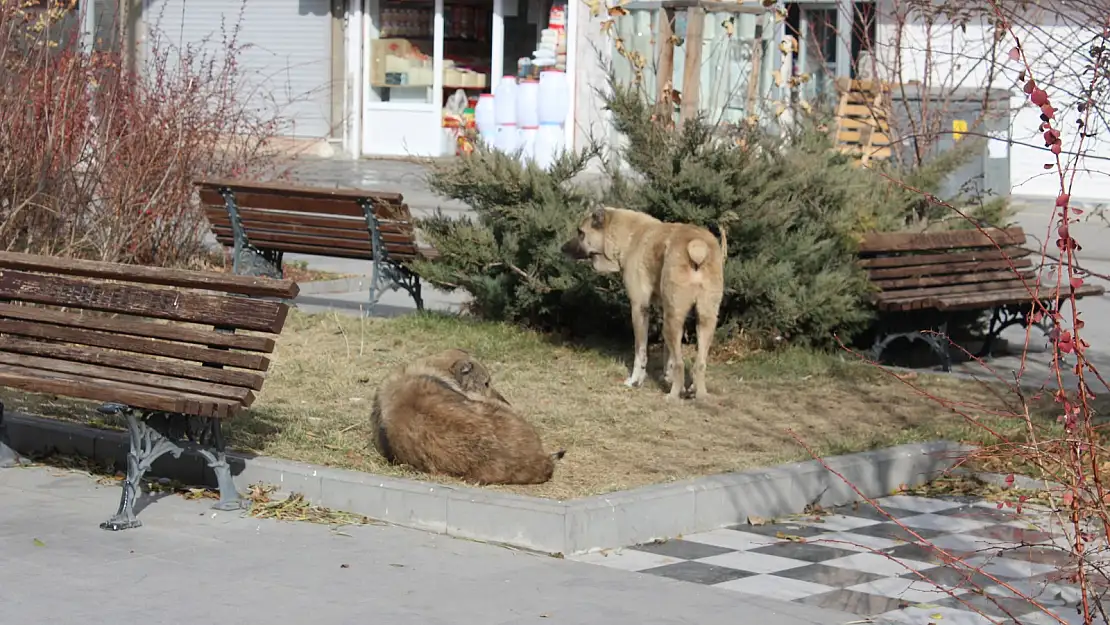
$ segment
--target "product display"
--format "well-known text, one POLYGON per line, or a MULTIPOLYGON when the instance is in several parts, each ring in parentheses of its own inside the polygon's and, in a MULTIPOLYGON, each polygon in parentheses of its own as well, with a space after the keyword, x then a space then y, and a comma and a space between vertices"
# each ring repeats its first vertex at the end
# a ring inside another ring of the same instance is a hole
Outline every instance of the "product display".
MULTIPOLYGON (((433 60, 431 55, 415 45, 410 40, 399 38, 373 40, 371 47, 371 86, 376 87, 429 87, 433 85, 433 60)), ((443 84, 446 89, 484 89, 487 85, 487 74, 459 65, 452 59, 444 59, 443 84)))
MULTIPOLYGON (((435 39, 437 19, 434 0, 379 0, 379 8, 371 23, 373 36, 369 41, 369 81, 376 103, 397 102, 403 111, 407 105, 442 103, 441 124, 445 147, 453 143, 456 154, 470 153, 480 140, 489 147, 506 152, 518 152, 521 158, 547 168, 564 148, 564 132, 569 106, 569 84, 565 73, 567 61, 567 0, 555 0, 547 13, 547 26, 534 35, 506 25, 505 45, 493 50, 492 36, 494 20, 492 3, 487 0, 444 0, 442 7, 442 40, 435 39), (509 59, 503 76, 491 76, 495 55, 511 50, 527 50, 535 40, 535 51, 516 60, 515 72, 509 59), (442 48, 442 76, 436 81, 434 52, 438 43, 442 48), (443 93, 435 93, 436 82, 441 82, 443 93)), ((504 18, 526 20, 529 30, 537 21, 530 3, 525 14, 508 13, 504 18)))
MULTIPOLYGON (((433 85, 434 15, 434 3, 430 0, 384 0, 377 20, 378 38, 371 41, 371 86, 380 88, 411 87, 429 87, 433 85)), ((487 88, 490 63, 489 36, 492 14, 484 5, 472 3, 456 3, 448 1, 444 6, 444 38, 443 85, 446 90, 466 89, 478 90, 487 88)))
POLYGON ((540 39, 533 54, 533 58, 529 60, 527 70, 522 70, 521 76, 536 76, 542 71, 550 69, 566 70, 567 50, 566 25, 566 4, 554 4, 549 13, 548 28, 541 30, 540 39))

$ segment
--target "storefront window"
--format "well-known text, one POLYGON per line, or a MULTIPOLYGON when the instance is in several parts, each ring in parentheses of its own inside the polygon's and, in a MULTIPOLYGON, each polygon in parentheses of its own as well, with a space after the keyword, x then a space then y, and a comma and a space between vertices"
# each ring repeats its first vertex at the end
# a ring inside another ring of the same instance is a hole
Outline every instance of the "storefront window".
MULTIPOLYGON (((432 103, 437 101, 434 92, 434 26, 435 8, 432 0, 380 0, 376 22, 378 35, 370 43, 370 86, 380 102, 432 103)), ((458 89, 479 91, 489 86, 491 12, 487 2, 447 0, 443 6, 444 40, 444 58, 441 83, 449 95, 458 89)))
POLYGON ((370 53, 370 83, 377 100, 383 102, 428 104, 432 102, 434 78, 433 67, 433 56, 434 10, 431 2, 411 2, 382 0, 378 4, 378 15, 375 21, 378 37, 371 40, 370 53))

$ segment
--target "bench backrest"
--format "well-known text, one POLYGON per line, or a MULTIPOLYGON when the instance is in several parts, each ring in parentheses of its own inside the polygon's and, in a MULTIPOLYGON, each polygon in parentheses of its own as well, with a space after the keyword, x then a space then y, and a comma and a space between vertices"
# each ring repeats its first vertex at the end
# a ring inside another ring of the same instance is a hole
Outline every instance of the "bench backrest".
POLYGON ((859 247, 860 265, 867 269, 871 282, 881 290, 874 298, 881 309, 905 310, 919 308, 934 298, 945 296, 949 297, 986 291, 1021 288, 1022 280, 1033 277, 1031 251, 1022 247, 1026 240, 1025 232, 1019 227, 1003 229, 985 229, 985 234, 977 230, 966 230, 923 233, 873 233, 866 236, 859 247))
POLYGON ((275 343, 271 335, 280 334, 288 314, 289 304, 269 298, 292 299, 299 291, 294 281, 146 267, 0 252, 0 386, 130 405, 134 407, 208 417, 226 417, 251 404, 262 384, 275 343))
POLYGON ((246 237, 250 243, 262 249, 360 259, 372 259, 371 235, 362 204, 369 202, 378 221, 383 246, 390 257, 400 260, 413 259, 417 253, 415 233, 409 208, 398 193, 303 187, 278 184, 210 180, 197 182, 201 201, 218 240, 227 247, 233 245, 233 232, 226 202, 220 190, 227 189, 232 192, 246 237))

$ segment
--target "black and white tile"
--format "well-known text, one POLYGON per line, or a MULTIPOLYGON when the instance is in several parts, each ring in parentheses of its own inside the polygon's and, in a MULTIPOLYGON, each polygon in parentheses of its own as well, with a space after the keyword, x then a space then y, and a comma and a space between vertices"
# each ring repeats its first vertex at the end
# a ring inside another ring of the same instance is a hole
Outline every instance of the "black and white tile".
POLYGON ((896 495, 877 500, 886 515, 865 504, 844 506, 820 516, 802 516, 758 526, 742 525, 684 536, 679 539, 572 557, 581 561, 857 614, 873 623, 972 625, 1019 622, 1030 625, 1060 623, 991 578, 990 575, 1054 611, 1065 623, 1082 622, 1076 612, 1079 590, 1058 580, 1060 568, 1070 565, 1070 556, 1058 547, 1061 539, 1058 533, 1041 529, 1052 526, 1044 511, 1028 510, 1021 514, 989 502, 896 495), (940 549, 980 570, 973 570, 945 555, 940 549))

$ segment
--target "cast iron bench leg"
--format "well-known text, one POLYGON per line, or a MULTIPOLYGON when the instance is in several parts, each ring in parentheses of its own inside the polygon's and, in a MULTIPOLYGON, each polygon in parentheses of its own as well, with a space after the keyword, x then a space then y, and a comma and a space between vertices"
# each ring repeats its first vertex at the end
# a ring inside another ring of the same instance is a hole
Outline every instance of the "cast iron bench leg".
POLYGON ((22 465, 27 464, 27 460, 21 457, 10 445, 10 441, 4 419, 4 405, 0 401, 0 468, 9 468, 22 465))
POLYGON ((102 412, 126 414, 130 434, 131 448, 128 457, 128 468, 118 511, 112 518, 100 525, 102 529, 117 531, 139 527, 143 524, 135 516, 134 505, 141 491, 141 480, 156 460, 168 452, 178 459, 185 450, 199 452, 216 475, 220 498, 213 508, 226 511, 243 509, 245 505, 234 483, 226 457, 220 419, 185 415, 138 411, 118 404, 108 404, 101 408, 102 412))
POLYGON ((117 531, 141 527, 142 522, 135 517, 134 506, 141 491, 141 482, 143 477, 157 459, 167 453, 171 453, 178 459, 185 450, 149 425, 144 417, 150 417, 133 409, 117 405, 108 405, 102 412, 123 412, 127 418, 130 441, 130 448, 127 458, 127 474, 123 484, 120 503, 116 514, 106 521, 100 524, 101 529, 117 531))
POLYGON ((423 310, 423 304, 420 279, 406 267, 391 260, 384 246, 377 217, 374 213, 374 207, 371 200, 365 199, 359 202, 363 209, 365 222, 370 233, 373 259, 371 273, 368 315, 373 313, 379 300, 386 290, 395 291, 400 288, 405 290, 412 298, 418 310, 423 310))
POLYGON ((243 275, 267 277, 278 279, 283 279, 283 253, 279 251, 258 249, 250 243, 242 224, 233 190, 225 187, 218 190, 225 201, 225 207, 227 211, 233 232, 232 271, 234 275, 243 275))
POLYGON ((881 355, 891 343, 900 338, 904 338, 912 342, 921 340, 941 359, 942 371, 951 372, 951 365, 950 342, 947 334, 948 330, 948 319, 944 320, 929 330, 905 330, 899 331, 893 326, 883 324, 879 326, 869 357, 876 363, 881 363, 881 355))
POLYGON ((249 507, 247 502, 242 499, 234 481, 226 456, 220 419, 207 419, 207 423, 202 427, 208 430, 209 441, 203 441, 195 448, 198 453, 203 456, 216 476, 219 495, 219 500, 212 508, 223 511, 241 510, 249 507), (203 446, 206 442, 214 449, 208 449, 203 446))
MULTIPOLYGON (((992 309, 991 318, 983 344, 975 357, 982 358, 989 356, 994 342, 1004 330, 1014 325, 1020 324, 1022 328, 1027 328, 1031 325, 1037 327, 1047 339, 1051 337, 1054 324, 1054 320, 1051 314, 1043 315, 1040 321, 1033 323, 1030 311, 1033 305, 1029 304, 1003 305, 992 309)), ((1052 302, 1045 302, 1045 307, 1051 313, 1053 308, 1052 302)))

